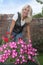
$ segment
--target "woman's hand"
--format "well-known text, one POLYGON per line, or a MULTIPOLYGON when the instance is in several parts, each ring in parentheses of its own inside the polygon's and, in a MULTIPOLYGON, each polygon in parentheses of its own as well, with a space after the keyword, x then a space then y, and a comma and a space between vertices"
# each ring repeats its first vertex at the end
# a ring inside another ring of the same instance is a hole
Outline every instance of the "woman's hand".
POLYGON ((12 20, 12 22, 10 28, 10 34, 12 34, 13 29, 15 25, 15 20, 12 20))
POLYGON ((9 33, 8 36, 9 40, 11 37, 11 35, 9 33))

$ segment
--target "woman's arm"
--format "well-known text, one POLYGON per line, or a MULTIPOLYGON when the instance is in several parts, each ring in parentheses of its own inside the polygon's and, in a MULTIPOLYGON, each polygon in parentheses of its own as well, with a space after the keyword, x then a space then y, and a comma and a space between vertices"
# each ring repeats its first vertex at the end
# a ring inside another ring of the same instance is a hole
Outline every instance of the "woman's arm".
POLYGON ((30 28, 30 24, 28 23, 26 27, 27 33, 27 39, 30 40, 31 39, 30 28))
POLYGON ((12 22, 10 28, 10 34, 11 34, 13 29, 15 25, 15 23, 18 18, 18 13, 15 13, 13 17, 12 22))
POLYGON ((12 20, 12 22, 10 28, 10 36, 15 25, 15 20, 12 20))

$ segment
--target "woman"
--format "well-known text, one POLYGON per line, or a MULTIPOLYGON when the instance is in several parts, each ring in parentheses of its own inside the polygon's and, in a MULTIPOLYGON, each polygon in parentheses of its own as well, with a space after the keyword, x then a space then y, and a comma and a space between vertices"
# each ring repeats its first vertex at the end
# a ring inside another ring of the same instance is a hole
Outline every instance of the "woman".
MULTIPOLYGON (((21 12, 19 14, 19 12, 14 15, 12 21, 10 28, 10 35, 13 34, 14 36, 14 41, 17 41, 19 37, 20 38, 23 38, 23 33, 22 32, 24 27, 26 26, 27 34, 27 39, 30 40, 31 39, 30 32, 30 23, 32 19, 32 7, 31 9, 30 5, 27 5, 23 7, 21 12)), ((36 59, 36 63, 39 65, 39 63, 36 58, 37 57, 33 57, 36 59)), ((24 39, 23 39, 24 41, 26 40, 24 39)))
POLYGON ((20 38, 23 38, 23 33, 22 32, 24 27, 26 26, 27 28, 27 33, 28 31, 27 35, 27 39, 30 39, 30 29, 28 23, 30 23, 32 19, 32 7, 31 9, 30 5, 27 5, 23 7, 21 12, 19 14, 19 12, 14 15, 12 21, 10 28, 10 35, 13 34, 14 36, 14 41, 17 41, 19 37, 20 38))

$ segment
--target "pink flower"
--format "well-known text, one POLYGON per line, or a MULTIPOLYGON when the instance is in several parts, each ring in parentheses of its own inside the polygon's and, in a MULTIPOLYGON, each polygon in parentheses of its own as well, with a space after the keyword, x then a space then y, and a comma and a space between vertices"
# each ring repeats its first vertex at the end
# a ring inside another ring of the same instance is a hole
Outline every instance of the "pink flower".
MULTIPOLYGON (((37 49, 33 48, 31 42, 30 44, 31 40, 29 40, 29 44, 24 42, 20 37, 18 41, 19 42, 10 42, 6 44, 4 44, 1 46, 0 47, 0 53, 3 53, 1 54, 0 55, 0 62, 4 62, 7 61, 11 56, 11 58, 15 63, 16 64, 22 63, 21 64, 24 62, 28 62, 26 61, 29 60, 34 61, 33 56, 36 56, 37 55, 36 51, 37 53, 37 49), (14 60, 15 58, 15 62, 14 60)), ((8 34, 9 34, 9 33, 8 32, 8 34)))
POLYGON ((27 53, 27 49, 23 51, 25 52, 26 53, 27 53))
POLYGON ((29 47, 32 47, 32 44, 30 42, 29 47))
POLYGON ((22 62, 27 62, 27 60, 23 59, 22 58, 22 62))
POLYGON ((20 64, 24 63, 22 62, 21 60, 20 64))
POLYGON ((35 53, 33 51, 32 56, 35 56, 35 53))
POLYGON ((11 51, 12 50, 7 49, 9 50, 5 50, 4 53, 10 55, 11 51))
POLYGON ((23 52, 23 49, 21 47, 20 51, 23 52))
POLYGON ((23 59, 26 57, 22 56, 22 60, 23 59))
POLYGON ((31 56, 33 53, 31 50, 30 52, 31 56))
POLYGON ((27 44, 27 48, 30 50, 32 50, 32 44, 27 44))
POLYGON ((12 58, 15 58, 14 54, 13 56, 12 54, 12 58))
POLYGON ((10 42, 9 44, 10 48, 17 48, 16 42, 10 42))
POLYGON ((21 60, 17 59, 16 61, 19 62, 21 60))
POLYGON ((35 57, 37 54, 38 53, 35 53, 35 57))
POLYGON ((4 44, 2 45, 3 49, 6 49, 8 45, 6 44, 4 44))
POLYGON ((38 50, 34 48, 31 50, 36 51, 38 50))
POLYGON ((24 52, 22 48, 20 50, 20 54, 23 54, 24 52))
POLYGON ((27 49, 27 46, 25 44, 24 49, 27 49))
POLYGON ((16 51, 16 50, 15 48, 14 50, 11 51, 15 53, 16 51))
POLYGON ((18 40, 17 44, 20 44, 18 40))
POLYGON ((1 61, 2 55, 0 55, 0 63, 1 61))
POLYGON ((24 48, 24 45, 23 44, 20 46, 24 48))
POLYGON ((7 53, 7 50, 4 50, 4 53, 7 53))
POLYGON ((35 59, 32 59, 32 62, 35 62, 35 59))
POLYGON ((11 50, 8 49, 8 52, 11 53, 11 50))
POLYGON ((31 43, 31 40, 29 40, 29 43, 31 43))
POLYGON ((24 42, 20 37, 18 40, 19 43, 23 44, 24 42))
POLYGON ((13 64, 18 64, 16 62, 13 64))
POLYGON ((3 49, 4 48, 0 47, 0 51, 3 51, 3 49))
POLYGON ((17 57, 17 53, 16 50, 12 50, 12 58, 13 58, 17 57))
POLYGON ((28 55, 28 59, 31 60, 32 59, 30 55, 28 55))
POLYGON ((4 61, 6 60, 1 60, 2 63, 6 62, 4 61))
POLYGON ((0 62, 5 62, 5 60, 9 57, 6 57, 6 54, 3 54, 0 58, 0 62))

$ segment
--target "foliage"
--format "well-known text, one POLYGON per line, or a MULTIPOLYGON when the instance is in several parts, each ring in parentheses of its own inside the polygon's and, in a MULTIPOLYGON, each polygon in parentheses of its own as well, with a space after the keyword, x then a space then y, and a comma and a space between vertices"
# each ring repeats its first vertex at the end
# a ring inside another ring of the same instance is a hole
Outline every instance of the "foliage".
POLYGON ((43 52, 43 39, 38 39, 40 40, 36 39, 38 40, 33 40, 32 43, 33 43, 33 47, 37 48, 38 52, 43 52))
POLYGON ((39 52, 38 59, 40 63, 40 65, 43 65, 43 52, 41 53, 40 54, 39 52))
POLYGON ((43 0, 36 0, 38 3, 43 4, 43 0))
POLYGON ((33 18, 39 18, 43 17, 43 15, 40 13, 35 15, 34 14, 33 18))

